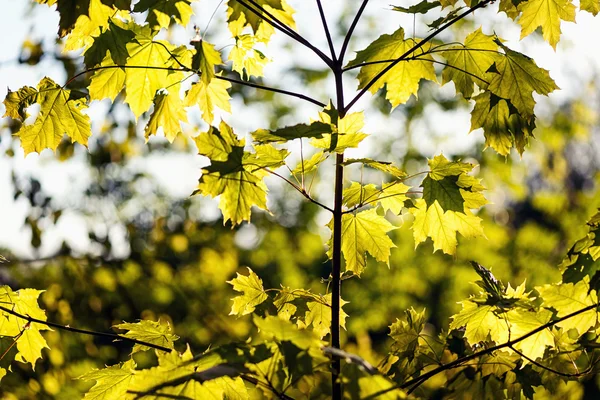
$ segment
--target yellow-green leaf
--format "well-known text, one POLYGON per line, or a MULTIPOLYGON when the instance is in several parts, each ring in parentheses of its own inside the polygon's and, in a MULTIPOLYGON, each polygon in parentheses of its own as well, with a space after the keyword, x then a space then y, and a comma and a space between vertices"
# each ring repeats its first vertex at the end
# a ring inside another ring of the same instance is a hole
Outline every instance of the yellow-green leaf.
POLYGON ((178 84, 170 87, 168 93, 157 93, 154 100, 154 108, 144 132, 147 141, 151 135, 156 135, 159 128, 161 127, 166 138, 172 143, 180 132, 181 134, 181 122, 187 122, 187 115, 184 108, 183 103, 179 94, 180 85, 178 84))
MULTIPOLYGON (((224 80, 217 79, 213 79, 207 84, 202 80, 193 84, 189 91, 186 92, 186 96, 184 102, 184 106, 191 106, 197 104, 201 110, 203 120, 210 125, 214 119, 214 109, 218 108, 229 113, 231 112, 230 99, 228 91, 231 87, 230 83, 224 80)), ((216 75, 220 76, 221 72, 216 75)))
POLYGON ((342 250, 346 263, 345 267, 347 271, 352 271, 355 275, 360 275, 366 266, 366 258, 367 252, 378 261, 383 262, 389 265, 390 249, 396 247, 386 233, 396 228, 382 216, 378 215, 376 209, 370 209, 355 214, 351 213, 344 214, 342 218, 342 250))
POLYGON ((203 40, 193 40, 192 43, 196 51, 192 59, 192 68, 197 71, 201 71, 200 78, 205 84, 209 84, 215 75, 215 66, 220 65, 222 61, 220 52, 215 49, 213 45, 203 40))
POLYGON ((124 398, 130 383, 135 373, 135 364, 133 359, 124 363, 112 366, 99 370, 93 370, 78 378, 87 381, 93 380, 97 382, 94 385, 84 396, 84 400, 103 400, 124 398))
POLYGON ((462 301, 462 309, 460 313, 454 316, 449 329, 457 329, 465 326, 465 337, 472 346, 490 339, 500 344, 506 336, 508 331, 508 326, 505 320, 494 313, 497 307, 489 305, 480 305, 471 301, 462 301))
POLYGON ((242 294, 234 298, 230 315, 235 315, 240 316, 252 313, 257 305, 261 304, 268 299, 268 296, 264 290, 262 280, 248 267, 249 276, 244 276, 238 273, 236 277, 230 281, 226 282, 232 285, 234 290, 242 293, 242 294))
POLYGON ((560 30, 561 20, 575 22, 575 17, 576 7, 572 4, 571 0, 529 0, 519 4, 518 9, 522 13, 518 21, 522 28, 521 35, 521 39, 535 31, 539 27, 541 27, 544 39, 555 48, 560 39, 561 29, 560 30))
POLYGON ((362 185, 357 182, 351 182, 351 186, 343 190, 343 203, 346 207, 350 208, 355 206, 359 204, 374 204, 377 200, 379 189, 373 184, 362 185))
MULTIPOLYGON (((575 283, 560 283, 536 288, 543 300, 542 305, 547 308, 551 308, 557 311, 557 317, 560 318, 584 308, 598 303, 598 300, 595 289, 590 291, 589 284, 589 279, 586 275, 585 279, 575 283)), ((597 323, 598 319, 596 310, 593 309, 555 324, 565 330, 576 329, 580 337, 597 323)))
POLYGON ((406 194, 410 189, 410 187, 398 181, 394 182, 383 184, 381 192, 378 196, 377 201, 385 211, 390 211, 398 216, 404 207, 404 202, 409 199, 406 194))
MULTIPOLYGON (((420 79, 430 80, 435 82, 436 78, 431 55, 422 55, 418 60, 402 61, 398 63, 382 77, 377 80, 368 90, 374 94, 386 84, 386 97, 394 107, 404 103, 413 95, 417 95, 420 79)), ((404 29, 400 28, 391 35, 382 35, 365 49, 357 53, 356 58, 349 63, 348 67, 360 65, 364 63, 371 63, 376 61, 393 60, 398 58, 419 43, 420 39, 404 39, 404 29)), ((390 63, 385 62, 362 66, 358 75, 359 89, 363 88, 379 74, 390 63)), ((432 45, 426 44, 413 55, 417 55, 428 50, 432 45)))
MULTIPOLYGON (((168 322, 164 323, 160 321, 142 320, 135 323, 123 323, 115 325, 112 327, 122 330, 127 330, 128 332, 119 335, 127 338, 134 339, 172 349, 174 348, 174 343, 179 337, 173 333, 172 327, 168 322)), ((145 345, 135 344, 131 353, 135 353, 139 351, 151 350, 151 348, 145 345)))
POLYGON ((446 58, 448 65, 442 72, 443 84, 453 81, 458 92, 462 93, 465 98, 471 98, 475 85, 483 89, 488 86, 485 79, 486 73, 489 68, 494 62, 498 47, 494 40, 493 36, 485 35, 480 28, 467 36, 463 45, 453 46, 441 54, 446 58))
POLYGON ((64 89, 47 77, 39 81, 36 101, 40 106, 40 111, 34 123, 30 125, 23 125, 21 129, 17 134, 20 138, 26 155, 31 152, 40 152, 46 148, 55 150, 66 133, 72 140, 86 146, 91 132, 89 117, 81 112, 87 107, 82 99, 71 99, 70 90, 64 89))
POLYGON ((600 0, 581 0, 580 3, 580 9, 588 12, 595 16, 599 14, 600 12, 600 0))
POLYGON ((191 0, 140 0, 134 7, 134 12, 148 12, 146 20, 152 27, 168 28, 172 19, 180 25, 187 26, 193 13, 191 5, 191 0))
MULTIPOLYGON (((311 326, 320 339, 330 333, 332 312, 331 306, 332 298, 331 300, 331 293, 320 297, 318 301, 310 301, 306 303, 307 309, 304 322, 306 326, 311 326)), ((340 298, 340 326, 345 327, 345 321, 348 315, 342 309, 343 305, 348 303, 340 298)))

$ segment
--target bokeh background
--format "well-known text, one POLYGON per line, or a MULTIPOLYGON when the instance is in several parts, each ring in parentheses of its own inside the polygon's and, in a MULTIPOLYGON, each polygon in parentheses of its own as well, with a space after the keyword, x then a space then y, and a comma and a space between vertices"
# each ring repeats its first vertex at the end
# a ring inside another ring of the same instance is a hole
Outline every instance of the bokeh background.
MULTIPOLYGON (((325 254, 328 216, 276 179, 270 180, 269 213, 254 212, 253 222, 234 229, 223 225, 215 201, 191 196, 205 162, 189 138, 208 128, 193 111, 184 133, 172 145, 162 138, 143 139, 144 117, 138 122, 119 98, 115 103, 95 102, 88 111, 94 126, 88 149, 64 140, 55 154, 48 150, 25 157, 18 140, 13 137, 17 122, 3 117, 0 127, 0 253, 10 261, 0 265, 0 282, 15 289, 29 287, 46 290, 40 300, 51 321, 106 332, 116 323, 144 318, 167 320, 196 353, 212 345, 245 339, 251 330, 250 319, 228 316, 234 292, 226 282, 249 266, 262 278, 266 287, 290 286, 325 293, 330 264, 325 254)), ((509 46, 533 57, 540 67, 547 68, 562 90, 538 99, 536 139, 522 157, 515 153, 505 158, 484 147, 481 131, 470 131, 470 105, 455 95, 452 86, 422 83, 418 97, 392 111, 382 95, 366 96, 356 106, 367 114, 365 132, 371 134, 360 149, 350 151, 349 156, 394 161, 410 173, 426 169, 426 160, 439 153, 479 164, 476 172, 488 188, 487 197, 493 202, 481 211, 487 238, 460 242, 456 258, 432 252, 431 242, 415 249, 408 219, 392 234, 396 244, 389 267, 372 262, 361 278, 344 281, 343 295, 349 317, 344 341, 349 349, 375 364, 386 349, 388 326, 409 307, 426 308, 431 329, 441 330, 461 307, 456 303, 473 293, 475 276, 467 262, 475 259, 504 281, 531 286, 561 280, 557 266, 572 243, 586 233, 585 222, 600 205, 600 131, 598 127, 600 54, 595 41, 600 35, 600 24, 589 15, 579 14, 577 24, 562 24, 564 35, 555 52, 538 34, 519 41, 520 27, 495 14, 493 5, 444 34, 443 40, 460 39, 481 25, 485 33, 497 32, 509 46)), ((0 61, 0 98, 24 85, 34 86, 46 75, 61 83, 84 68, 77 53, 63 53, 56 35, 58 16, 53 9, 26 1, 0 0, 2 27, 0 61)), ((73 379, 89 370, 125 360, 130 350, 125 344, 57 331, 46 333, 50 347, 34 371, 27 364, 13 363, 13 373, 3 378, 0 392, 3 399, 76 399, 90 384, 73 379)), ((264 84, 300 91, 325 101, 334 95, 333 80, 319 60, 278 34, 265 53, 274 60, 265 70, 264 84)), ((220 114, 241 136, 255 129, 308 121, 319 110, 307 103, 245 87, 233 86, 232 114, 220 114)), ((393 32, 400 25, 411 35, 423 37, 435 15, 413 17, 390 11, 389 1, 372 0, 350 46, 353 51, 362 49, 381 34, 393 32)), ((233 43, 224 22, 226 7, 216 0, 196 2, 196 15, 191 19, 219 49, 233 43), (209 25, 212 10, 219 7, 209 25)), ((300 33, 321 47, 326 46, 312 2, 291 0, 300 33)), ((359 4, 340 0, 324 2, 338 47, 359 4)), ((323 202, 332 202, 333 162, 325 163, 312 184, 323 202)), ((595 380, 565 390, 565 399, 598 394, 595 380)), ((175 27, 162 35, 177 43, 186 43, 195 35, 192 28, 175 27)), ((383 178, 372 171, 353 171, 348 178, 377 183, 383 178)), ((152 355, 143 353, 137 361, 141 366, 153 363, 152 355)), ((355 93, 356 81, 347 76, 346 94, 355 93)), ((299 161, 300 149, 295 147, 293 157, 299 161)))

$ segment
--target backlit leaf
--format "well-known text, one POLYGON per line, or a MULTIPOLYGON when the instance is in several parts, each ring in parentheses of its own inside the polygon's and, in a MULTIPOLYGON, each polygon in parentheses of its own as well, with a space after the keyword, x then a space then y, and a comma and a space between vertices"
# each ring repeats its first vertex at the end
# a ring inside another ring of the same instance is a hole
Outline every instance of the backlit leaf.
MULTIPOLYGON (((202 113, 203 120, 209 124, 212 124, 214 119, 214 109, 218 108, 229 113, 231 112, 230 99, 228 91, 231 87, 230 83, 224 80, 217 79, 213 79, 207 84, 202 80, 193 84, 191 88, 186 93, 184 104, 186 106, 198 105, 202 113)), ((221 75, 221 72, 216 75, 221 75)))
MULTIPOLYGON (((160 321, 142 320, 135 323, 123 323, 115 325, 112 327, 122 330, 127 330, 128 332, 119 335, 127 338, 134 339, 172 349, 174 348, 174 343, 179 337, 173 333, 172 328, 169 323, 164 323, 160 321)), ((147 346, 139 344, 135 344, 133 348, 132 353, 140 351, 151 350, 151 348, 147 346)))
POLYGON ((242 294, 234 298, 230 315, 235 315, 240 316, 252 313, 257 305, 261 304, 268 299, 268 296, 264 290, 262 280, 248 267, 249 276, 244 276, 238 273, 236 277, 230 281, 226 282, 232 285, 234 290, 242 293, 242 294))
MULTIPOLYGON (((379 79, 368 90, 374 94, 386 84, 386 97, 394 107, 404 103, 413 95, 417 95, 420 79, 436 81, 436 77, 431 56, 425 55, 416 60, 403 61, 394 66, 389 72, 379 79)), ((358 88, 362 89, 384 69, 391 61, 400 57, 418 43, 420 39, 404 39, 404 29, 400 28, 391 35, 382 35, 365 49, 357 53, 356 58, 349 63, 346 67, 357 66, 366 63, 390 60, 390 62, 386 62, 362 66, 358 75, 359 84, 358 88)), ((429 49, 432 44, 426 44, 414 54, 416 56, 429 49)))
POLYGON ((63 89, 49 78, 44 78, 39 82, 36 101, 40 106, 40 111, 34 123, 30 125, 23 125, 21 129, 17 134, 20 138, 26 155, 31 152, 40 152, 46 148, 55 150, 65 134, 69 136, 73 142, 78 142, 86 147, 91 131, 89 117, 81 112, 87 107, 82 99, 72 99, 70 90, 63 89))
POLYGON ((324 134, 331 133, 332 129, 331 125, 317 121, 310 124, 299 124, 278 129, 272 131, 264 129, 260 129, 252 132, 253 139, 260 143, 273 143, 278 142, 283 143, 292 140, 302 138, 322 138, 324 134))
POLYGON ((346 271, 352 271, 355 275, 360 275, 366 266, 367 261, 366 256, 368 252, 373 257, 378 261, 383 262, 389 265, 390 248, 396 247, 386 233, 396 228, 382 216, 378 215, 376 209, 370 209, 355 214, 351 213, 344 214, 342 218, 342 251, 346 264, 346 271))
POLYGON ((190 0, 140 0, 134 7, 134 12, 148 12, 146 20, 152 27, 168 28, 172 19, 179 24, 185 26, 188 24, 193 13, 190 0))
POLYGON ((135 364, 133 359, 124 363, 112 366, 99 370, 93 370, 78 378, 87 381, 94 380, 96 382, 93 387, 85 394, 84 399, 89 400, 102 400, 124 398, 134 373, 135 364))
POLYGON ((159 128, 162 128, 165 137, 172 143, 180 132, 181 134, 181 122, 187 122, 187 115, 183 106, 183 103, 179 94, 180 85, 178 84, 170 87, 168 93, 157 93, 154 100, 154 108, 144 132, 147 141, 151 135, 156 135, 159 128))
POLYGON ((522 28, 521 35, 521 39, 535 31, 538 27, 542 27, 543 36, 545 40, 555 48, 560 39, 561 29, 560 30, 561 20, 575 22, 575 13, 576 9, 570 0, 529 0, 520 3, 518 8, 522 13, 518 21, 522 28))

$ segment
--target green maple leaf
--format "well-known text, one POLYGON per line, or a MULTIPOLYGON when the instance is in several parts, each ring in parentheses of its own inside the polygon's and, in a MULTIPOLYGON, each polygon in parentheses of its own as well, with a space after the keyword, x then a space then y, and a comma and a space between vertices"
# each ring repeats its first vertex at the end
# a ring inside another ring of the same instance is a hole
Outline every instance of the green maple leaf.
MULTIPOLYGON (((50 328, 43 324, 32 322, 28 322, 18 317, 0 310, 0 336, 15 338, 17 351, 15 358, 18 361, 31 364, 34 370, 36 361, 42 357, 41 350, 49 347, 40 332, 43 330, 49 330, 50 328)), ((5 307, 9 308, 22 315, 26 315, 39 320, 46 321, 46 317, 45 312, 38 306, 38 298, 42 291, 31 289, 21 289, 17 291, 12 291, 7 285, 0 287, 0 301, 5 307)))
POLYGON ((492 147, 498 153, 505 156, 509 154, 512 147, 515 147, 521 155, 533 136, 533 131, 535 128, 535 119, 533 116, 529 119, 523 118, 515 107, 507 100, 501 98, 485 90, 484 92, 475 97, 475 106, 471 114, 471 131, 479 128, 483 128, 486 141, 486 146, 492 147))
MULTIPOLYGON (((423 55, 417 60, 404 61, 400 62, 370 87, 369 91, 374 94, 386 84, 386 97, 394 107, 404 103, 413 95, 417 95, 420 79, 436 81, 436 77, 431 55, 423 55)), ((401 27, 391 35, 382 35, 365 49, 358 52, 355 59, 349 62, 347 67, 358 66, 364 63, 397 59, 414 46, 419 43, 419 39, 404 39, 404 31, 401 27)), ((358 88, 362 89, 382 71, 389 63, 385 62, 362 66, 358 75, 359 84, 358 88)), ((430 48, 430 44, 426 44, 413 55, 424 53, 430 48)))
POLYGON ((132 359, 124 363, 112 366, 99 370, 93 370, 77 378, 88 381, 90 380, 97 381, 94 385, 84 396, 84 400, 100 400, 124 398, 125 397, 130 383, 135 373, 135 363, 132 359))
POLYGON ((502 343, 508 334, 508 326, 505 320, 500 316, 495 313, 497 307, 490 305, 480 305, 472 301, 461 301, 462 309, 459 314, 455 315, 450 325, 450 329, 458 329, 464 326, 465 330, 464 336, 470 344, 473 345, 491 340, 497 343, 502 343))
POLYGON ((383 262, 389 265, 389 260, 391 248, 396 247, 386 233, 396 228, 382 216, 378 215, 376 209, 370 209, 355 214, 349 213, 344 214, 342 218, 342 250, 346 263, 346 271, 352 271, 355 275, 360 275, 366 267, 366 258, 367 252, 378 261, 383 262))
POLYGON ((108 97, 113 102, 117 95, 122 91, 125 84, 126 76, 125 68, 117 68, 109 55, 108 54, 102 62, 102 66, 106 68, 95 71, 91 79, 91 82, 89 88, 90 100, 101 100, 108 97))
POLYGON ((457 243, 456 234, 459 233, 467 238, 483 236, 483 231, 481 225, 481 219, 473 215, 469 209, 478 208, 487 203, 487 201, 481 192, 485 189, 478 180, 465 174, 473 170, 474 165, 466 163, 449 161, 442 154, 429 161, 430 171, 422 182, 423 192, 423 198, 415 201, 414 208, 409 209, 415 218, 413 224, 413 234, 416 246, 430 237, 433 241, 435 251, 440 249, 447 254, 454 254, 457 243))
POLYGON ((242 293, 242 295, 233 298, 233 303, 230 315, 235 315, 240 316, 252 313, 257 305, 261 304, 269 298, 264 289, 262 281, 250 268, 248 268, 249 276, 244 276, 238 273, 236 278, 226 282, 232 285, 234 290, 242 293))
POLYGON ((584 11, 586 11, 590 13, 594 16, 598 15, 599 12, 600 14, 600 0, 581 0, 580 3, 580 9, 584 11))
POLYGON ((381 191, 377 198, 378 202, 385 211, 390 211, 396 215, 400 215, 405 205, 405 201, 408 200, 407 193, 410 189, 410 187, 398 181, 388 183, 383 185, 381 191))
POLYGON ((425 324, 425 308, 420 312, 418 312, 412 308, 405 311, 405 315, 402 319, 398 319, 389 327, 390 331, 389 335, 394 341, 392 347, 393 351, 409 356, 413 355, 419 345, 418 340, 425 324))
POLYGON ((151 107, 155 95, 158 90, 166 87, 178 78, 183 76, 181 72, 172 72, 165 69, 155 69, 158 68, 167 68, 172 66, 173 62, 169 51, 173 50, 173 46, 164 41, 153 41, 152 36, 152 32, 146 28, 142 28, 140 32, 136 35, 136 41, 127 44, 127 49, 130 56, 127 61, 126 67, 126 91, 125 102, 128 103, 136 118, 137 118, 151 107), (139 68, 140 66, 145 67, 156 67, 154 68, 139 68))
POLYGON ((108 53, 114 65, 124 65, 129 55, 127 48, 127 44, 133 41, 135 37, 135 33, 129 29, 129 25, 117 20, 109 19, 108 24, 99 35, 93 38, 93 44, 84 51, 84 63, 88 68, 92 68, 99 64, 106 65, 104 60, 108 53))
POLYGON ((134 7, 134 12, 148 12, 146 20, 150 25, 151 27, 168 28, 172 19, 180 25, 187 26, 193 13, 190 0, 140 0, 134 7))
MULTIPOLYGON (((23 125, 17 133, 21 140, 25 155, 32 152, 40 152, 46 148, 55 150, 65 134, 69 136, 73 142, 78 142, 86 147, 91 131, 89 117, 81 112, 87 107, 82 99, 72 99, 70 90, 64 89, 47 77, 40 81, 35 99, 40 106, 39 114, 33 124, 23 125)), ((23 101, 22 106, 30 104, 28 99, 34 94, 29 87, 23 101)), ((14 113, 14 108, 9 112, 14 113)))
POLYGON ((106 4, 107 0, 86 0, 82 1, 72 0, 60 0, 57 5, 57 10, 61 16, 59 24, 59 37, 66 37, 63 51, 68 51, 77 50, 82 48, 86 49, 93 44, 94 38, 101 34, 101 31, 109 26, 111 19, 115 17, 122 17, 129 20, 129 9, 121 11, 115 8, 113 4, 106 4))
POLYGON ((535 92, 542 95, 546 95, 559 88, 550 77, 548 71, 538 67, 532 59, 510 49, 498 42, 506 54, 498 58, 490 68, 486 77, 489 82, 488 90, 500 98, 507 99, 518 111, 522 117, 529 120, 533 117, 533 112, 535 104, 532 93, 535 92))
MULTIPOLYGON (((231 113, 230 98, 228 91, 231 87, 230 83, 226 81, 218 79, 213 79, 207 84, 202 80, 193 84, 191 88, 186 93, 184 104, 186 106, 198 105, 202 113, 203 120, 209 124, 212 124, 214 119, 214 109, 218 108, 229 113, 231 113)), ((216 76, 222 76, 219 72, 216 76)))
POLYGON ((511 354, 507 352, 499 351, 493 352, 495 353, 483 355, 480 359, 480 363, 482 376, 487 376, 491 375, 500 376, 507 372, 515 369, 520 358, 517 354, 511 354))
POLYGON ((442 54, 446 59, 449 66, 445 67, 442 73, 443 84, 453 81, 458 92, 462 93, 464 97, 468 99, 472 96, 474 89, 474 84, 484 89, 487 85, 485 80, 486 72, 494 62, 497 55, 498 46, 493 37, 482 33, 481 27, 474 32, 468 35, 465 40, 464 45, 454 46, 443 52, 442 54))
MULTIPOLYGON (((557 311, 557 317, 561 318, 588 306, 598 304, 598 300, 595 289, 590 291, 589 282, 587 275, 584 279, 576 283, 563 283, 545 286, 536 288, 543 300, 542 305, 547 308, 551 308, 557 311)), ((580 336, 596 325, 598 319, 597 312, 593 309, 556 324, 565 330, 576 329, 580 336)))
POLYGON ((441 5, 439 1, 429 2, 427 0, 423 0, 419 3, 414 5, 407 8, 400 6, 393 6, 393 11, 398 11, 403 13, 416 14, 426 14, 428 11, 441 5))
MULTIPOLYGON (((228 8, 227 13, 229 26, 235 37, 234 30, 240 29, 236 27, 232 28, 235 23, 241 23, 242 27, 250 26, 256 35, 266 42, 274 32, 274 28, 269 24, 265 22, 263 18, 251 11, 243 5, 234 0, 228 0, 227 4, 228 8)), ((255 3, 260 7, 276 17, 279 21, 295 30, 295 23, 293 18, 294 10, 289 6, 285 0, 255 0, 255 3)), ((262 16, 262 12, 257 9, 258 13, 262 16)))
POLYGON ((368 135, 359 131, 364 127, 364 112, 358 112, 347 114, 344 118, 340 118, 337 109, 336 111, 331 102, 323 111, 319 112, 319 121, 325 124, 331 125, 332 134, 323 134, 323 138, 314 138, 309 142, 312 146, 325 149, 329 152, 343 153, 346 149, 357 147, 368 135))
POLYGON ((575 18, 576 8, 570 0, 528 0, 519 4, 518 10, 522 13, 518 21, 522 28, 521 35, 521 39, 535 31, 538 27, 542 27, 543 37, 555 49, 556 45, 559 41, 561 32, 560 28, 561 20, 575 22, 575 18))
POLYGON ((343 190, 343 203, 346 207, 350 208, 359 204, 374 204, 377 200, 379 189, 373 184, 368 184, 364 186, 357 182, 351 182, 351 186, 343 190))
POLYGON ((223 214, 224 223, 230 219, 234 226, 250 219, 252 205, 267 210, 266 200, 267 188, 262 181, 266 174, 263 166, 257 164, 257 156, 244 151, 245 140, 238 140, 233 132, 232 128, 222 121, 218 129, 211 127, 209 131, 200 134, 196 141, 200 154, 209 157, 212 164, 204 168, 196 193, 200 193, 214 197, 220 196, 219 207, 223 214))
MULTIPOLYGON (((128 332, 119 335, 127 338, 134 339, 161 346, 173 349, 174 347, 174 343, 179 337, 173 333, 172 328, 169 323, 163 323, 160 321, 142 320, 135 323, 123 323, 112 326, 114 328, 122 330, 127 330, 128 332)), ((139 344, 135 344, 131 354, 141 351, 151 350, 151 348, 147 346, 139 344)))
POLYGON ((353 158, 349 158, 344 161, 343 165, 350 165, 358 163, 362 164, 369 167, 389 174, 393 177, 397 179, 401 178, 406 177, 406 173, 390 162, 379 161, 366 158, 355 159, 353 158))
POLYGON ((317 169, 320 164, 328 158, 328 154, 324 153, 323 150, 315 153, 308 159, 303 160, 291 171, 295 174, 306 174, 311 172, 317 169))
MULTIPOLYGON (((510 335, 503 338, 506 341, 519 338, 548 323, 552 317, 552 312, 545 309, 541 309, 534 312, 519 308, 511 310, 505 315, 510 327, 510 335)), ((555 338, 549 327, 538 332, 515 344, 515 347, 528 357, 534 360, 543 357, 547 346, 553 347, 555 338)))
POLYGON ((300 329, 292 323, 275 316, 269 316, 262 318, 255 315, 253 317, 253 322, 258 329, 263 337, 269 340, 275 340, 279 342, 289 341, 290 342, 299 348, 306 350, 316 346, 320 348, 322 343, 315 332, 305 329, 300 329))
POLYGON ((206 84, 209 84, 215 75, 215 67, 222 64, 221 53, 215 49, 213 45, 203 40, 192 40, 192 44, 196 51, 192 59, 192 69, 201 72, 200 76, 202 81, 206 84))
POLYGON ((34 87, 25 86, 16 91, 11 91, 9 88, 3 104, 5 105, 5 113, 2 117, 9 117, 20 120, 22 123, 29 116, 26 109, 37 101, 38 92, 34 87))
POLYGON ((170 88, 168 93, 157 93, 154 100, 154 109, 146 126, 145 131, 146 141, 152 135, 156 135, 159 128, 162 127, 165 137, 172 143, 180 132, 181 134, 181 122, 187 122, 187 114, 183 107, 183 103, 179 94, 180 85, 176 84, 170 88))
POLYGON ((252 132, 252 136, 255 141, 259 143, 284 143, 291 140, 302 138, 322 138, 324 135, 332 132, 332 126, 329 124, 316 121, 309 124, 299 124, 285 127, 273 130, 260 129, 252 132))
POLYGON ((230 23, 230 28, 235 41, 234 45, 229 53, 228 60, 232 62, 232 70, 238 72, 243 79, 248 79, 252 76, 258 77, 263 76, 263 70, 265 65, 270 61, 261 51, 256 48, 257 44, 262 43, 256 36, 242 33, 244 26, 244 20, 240 19, 238 22, 230 23))
MULTIPOLYGON (((308 309, 305 314, 305 318, 304 322, 306 326, 312 326, 313 331, 322 339, 325 336, 330 333, 332 312, 331 308, 332 298, 331 299, 331 293, 324 296, 319 296, 318 301, 308 301, 306 305, 308 309)), ((340 326, 345 329, 345 322, 348 315, 342 310, 342 306, 348 303, 340 298, 340 326)))

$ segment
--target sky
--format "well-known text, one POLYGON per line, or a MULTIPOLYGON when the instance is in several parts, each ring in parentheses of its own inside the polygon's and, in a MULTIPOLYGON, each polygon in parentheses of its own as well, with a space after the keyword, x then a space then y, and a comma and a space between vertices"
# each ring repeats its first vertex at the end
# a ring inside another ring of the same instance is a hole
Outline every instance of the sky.
MULTIPOLYGON (((585 96, 585 83, 600 72, 600 52, 596 41, 600 38, 600 17, 594 19, 589 13, 577 14, 577 24, 565 23, 561 25, 563 36, 555 51, 538 36, 531 36, 520 42, 520 26, 507 22, 505 17, 494 12, 496 5, 477 13, 477 17, 485 21, 484 32, 490 34, 496 30, 511 48, 522 51, 535 59, 538 65, 550 71, 561 90, 552 94, 548 100, 541 98, 537 110, 542 113, 549 105, 585 96)), ((77 157, 65 162, 58 162, 49 150, 24 157, 21 148, 13 159, 4 155, 4 150, 8 145, 9 137, 5 131, 1 136, 0 149, 0 247, 8 247, 21 256, 30 255, 28 229, 22 227, 27 210, 25 202, 13 202, 10 178, 11 168, 40 177, 46 191, 60 201, 67 201, 70 192, 84 187, 89 178, 82 164, 83 157, 77 157)), ((27 38, 44 41, 46 50, 52 50, 58 23, 58 15, 53 8, 32 5, 30 1, 0 0, 1 19, 0 86, 0 98, 4 98, 8 88, 15 90, 25 85, 34 86, 46 75, 58 82, 64 82, 64 71, 52 61, 46 60, 33 69, 16 63, 22 42, 27 38)), ((418 141, 415 145, 425 154, 433 155, 442 151, 446 154, 458 153, 483 139, 481 134, 468 134, 471 118, 466 110, 448 113, 431 109, 436 124, 419 123, 414 127, 418 141)), ((136 160, 131 168, 149 171, 167 191, 176 197, 186 197, 194 190, 202 160, 191 154, 187 157, 177 156, 136 160)), ((351 47, 359 51, 383 33, 391 33, 402 25, 409 34, 413 28, 412 17, 389 11, 390 4, 407 6, 419 1, 372 0, 367 7, 364 18, 358 26, 351 47)), ((290 40, 282 34, 277 34, 268 52, 274 60, 266 69, 265 84, 275 86, 284 81, 301 92, 305 90, 286 74, 286 70, 295 65, 318 67, 319 60, 306 49, 296 48, 284 57, 277 57, 278 50, 290 45, 290 40)), ((82 219, 75 213, 66 213, 56 230, 48 230, 42 254, 51 253, 64 236, 75 247, 84 251, 88 243, 82 238, 82 219)), ((316 18, 314 2, 303 0, 287 0, 297 11, 296 18, 300 33, 312 42, 319 43, 321 48, 326 48, 320 23, 316 18)), ((269 119, 268 110, 247 107, 238 99, 233 99, 234 116, 223 116, 230 121, 234 121, 237 132, 247 132, 263 127, 269 119)), ((391 138, 397 131, 394 127, 398 117, 384 117, 376 112, 367 122, 365 132, 391 138)), ((307 122, 316 112, 313 106, 294 102, 294 111, 284 122, 288 123, 307 122)), ((192 21, 202 28, 206 27, 210 14, 204 10, 211 10, 218 4, 219 0, 203 0, 195 5, 197 10, 202 6, 202 12, 197 12, 192 21)), ((344 0, 328 0, 323 3, 330 22, 336 21, 343 11, 344 0)), ((101 115, 109 105, 105 102, 92 105, 88 111, 94 123, 93 130, 97 130, 101 115)), ((173 36, 183 44, 193 36, 193 31, 179 28, 173 36)), ((360 156, 375 147, 377 141, 368 139, 361 150, 351 152, 349 156, 360 156)), ((218 48, 232 42, 225 34, 210 36, 218 48)), ((368 107, 372 96, 366 95, 356 106, 357 110, 368 107)), ((224 20, 224 6, 210 24, 215 27, 224 20)), ((347 79, 345 89, 348 96, 355 91, 355 80, 347 79)), ((427 34, 418 20, 414 25, 417 37, 427 34)), ((321 88, 319 95, 334 92, 330 83, 321 88)), ((204 211, 209 217, 218 212, 213 205, 204 211)), ((449 84, 440 91, 452 96, 453 90, 449 84)), ((349 54, 345 60, 353 59, 353 54, 349 54)), ((4 107, 0 105, 0 110, 4 115, 4 107)))

